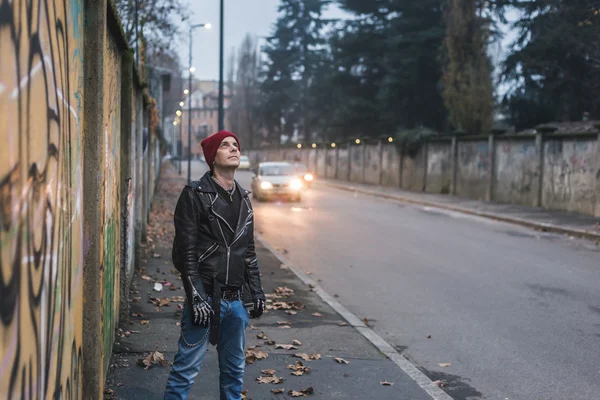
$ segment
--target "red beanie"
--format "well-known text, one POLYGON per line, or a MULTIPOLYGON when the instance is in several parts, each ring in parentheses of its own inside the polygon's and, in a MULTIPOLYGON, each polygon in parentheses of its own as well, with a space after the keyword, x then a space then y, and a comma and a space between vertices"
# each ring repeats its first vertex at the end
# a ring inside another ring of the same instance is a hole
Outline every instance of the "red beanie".
POLYGON ((223 140, 227 137, 233 137, 237 141, 238 145, 238 150, 241 151, 241 146, 240 142, 238 138, 234 133, 224 130, 205 138, 201 143, 201 144, 206 162, 211 170, 213 169, 213 164, 216 157, 217 151, 219 147, 223 140))

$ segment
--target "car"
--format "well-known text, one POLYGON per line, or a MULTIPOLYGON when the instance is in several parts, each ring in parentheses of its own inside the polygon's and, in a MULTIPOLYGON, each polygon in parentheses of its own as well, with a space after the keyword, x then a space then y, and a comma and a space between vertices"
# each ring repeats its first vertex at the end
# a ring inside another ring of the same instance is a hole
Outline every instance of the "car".
POLYGON ((263 201, 274 198, 283 197, 291 201, 301 201, 303 185, 302 181, 298 177, 292 164, 285 162, 264 162, 259 164, 254 170, 251 186, 253 198, 259 201, 263 201))
POLYGON ((240 156, 240 163, 238 169, 243 170, 249 170, 251 165, 250 162, 249 158, 246 156, 240 156))
POLYGON ((310 188, 312 183, 314 179, 314 174, 309 171, 305 164, 301 163, 294 163, 293 165, 295 171, 297 175, 302 181, 304 185, 306 188, 310 188))

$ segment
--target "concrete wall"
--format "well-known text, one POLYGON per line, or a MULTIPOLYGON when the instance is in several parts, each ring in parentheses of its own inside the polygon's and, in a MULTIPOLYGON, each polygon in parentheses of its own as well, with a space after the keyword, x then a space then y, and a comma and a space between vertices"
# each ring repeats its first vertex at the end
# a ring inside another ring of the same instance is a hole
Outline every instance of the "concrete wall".
MULTIPOLYGON (((578 212, 600 217, 600 135, 584 133, 576 135, 497 136, 493 135, 463 138, 435 138, 413 152, 402 151, 401 147, 389 143, 343 146, 336 149, 294 149, 295 158, 302 159, 314 172, 318 164, 317 176, 359 183, 378 184, 396 187, 412 191, 426 191, 431 193, 452 194, 465 198, 494 201, 578 212)), ((281 160, 279 151, 263 149, 251 152, 252 158, 258 160, 268 154, 271 160, 281 160)))
POLYGON ((431 142, 427 144, 427 164, 426 187, 426 192, 435 193, 448 194, 451 192, 452 178, 452 148, 450 140, 442 142, 431 142))
POLYGON ((152 158, 142 159, 147 98, 111 5, 104 0, 70 0, 51 2, 14 0, 3 5, 3 22, 0 26, 0 46, 2 53, 0 67, 0 123, 4 128, 0 133, 0 183, 0 310, 3 322, 0 326, 1 398, 102 398, 105 373, 108 367, 122 303, 126 298, 147 216, 146 208, 157 176, 160 157, 155 132, 149 132, 146 142, 153 144, 152 158))
POLYGON ((542 196, 542 207, 582 212, 593 215, 600 215, 600 199, 598 191, 600 176, 600 172, 598 156, 598 141, 593 138, 558 138, 547 140, 544 145, 544 174, 542 196))
POLYGON ((484 200, 488 199, 489 176, 491 170, 489 144, 487 139, 475 140, 462 141, 458 143, 457 175, 456 194, 461 197, 469 198, 479 200, 484 200))
POLYGON ((520 137, 506 138, 498 137, 495 143, 495 162, 493 188, 493 196, 494 200, 507 203, 514 203, 532 206, 536 206, 538 201, 540 165, 539 164, 539 152, 536 145, 535 138, 529 137, 520 137))
POLYGON ((365 158, 364 162, 365 172, 365 179, 364 183, 374 184, 378 184, 380 179, 381 164, 380 155, 380 150, 381 148, 379 144, 370 144, 365 146, 365 158))
POLYGON ((3 320, 0 326, 0 397, 8 399, 25 398, 80 398, 82 382, 82 308, 83 252, 84 246, 82 205, 82 137, 84 97, 83 76, 83 29, 82 0, 52 3, 34 0, 26 5, 24 1, 4 2, 0 27, 0 122, 1 126, 0 167, 0 311, 3 320), (37 9, 33 14, 25 11, 29 8, 37 9))

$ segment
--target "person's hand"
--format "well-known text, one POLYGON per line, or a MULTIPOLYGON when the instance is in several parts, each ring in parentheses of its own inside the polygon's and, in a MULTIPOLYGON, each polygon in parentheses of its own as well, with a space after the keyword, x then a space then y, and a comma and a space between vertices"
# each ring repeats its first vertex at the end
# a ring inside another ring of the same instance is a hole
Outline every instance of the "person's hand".
POLYGON ((211 316, 214 315, 214 311, 208 302, 203 300, 198 296, 194 296, 192 305, 193 321, 194 324, 206 327, 209 326, 211 316))
POLYGON ((258 299, 254 300, 254 307, 250 312, 250 317, 252 318, 256 318, 260 317, 264 313, 265 307, 265 301, 262 299, 258 299))

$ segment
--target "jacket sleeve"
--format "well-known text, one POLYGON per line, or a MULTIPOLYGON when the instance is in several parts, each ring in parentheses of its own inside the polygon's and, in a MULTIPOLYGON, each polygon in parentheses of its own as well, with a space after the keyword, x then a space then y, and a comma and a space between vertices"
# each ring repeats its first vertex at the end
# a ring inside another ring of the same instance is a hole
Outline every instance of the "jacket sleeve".
POLYGON ((252 298, 254 300, 260 299, 265 300, 265 296, 260 277, 259 267, 255 250, 254 233, 254 217, 252 216, 251 222, 248 227, 248 242, 245 259, 247 281, 249 285, 252 298))
POLYGON ((174 217, 175 234, 172 255, 175 268, 182 274, 182 279, 188 298, 191 298, 191 292, 195 289, 203 300, 207 298, 205 290, 203 286, 197 264, 198 256, 198 228, 196 224, 199 219, 200 210, 199 203, 195 197, 196 195, 191 187, 187 186, 183 189, 175 208, 174 217))

